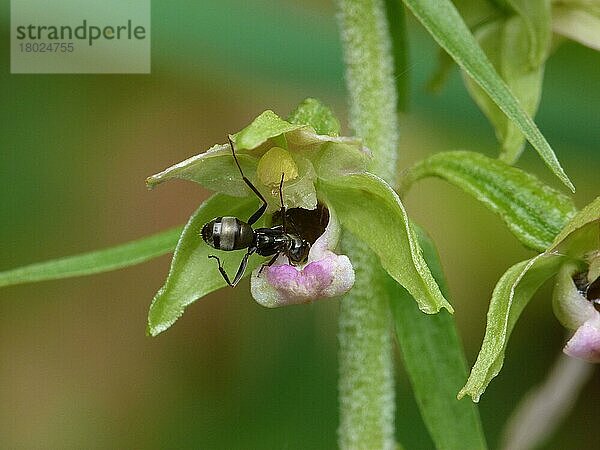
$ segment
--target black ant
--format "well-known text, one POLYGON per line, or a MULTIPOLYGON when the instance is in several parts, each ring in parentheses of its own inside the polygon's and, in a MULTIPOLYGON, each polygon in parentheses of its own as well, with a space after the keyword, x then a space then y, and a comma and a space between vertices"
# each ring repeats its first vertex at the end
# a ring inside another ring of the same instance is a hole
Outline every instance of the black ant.
POLYGON ((237 285, 244 273, 250 256, 255 253, 264 256, 273 256, 269 262, 261 267, 261 271, 266 266, 271 266, 282 253, 289 259, 290 264, 296 264, 304 262, 307 258, 310 247, 310 243, 296 234, 287 232, 286 209, 284 205, 282 192, 285 174, 282 173, 279 189, 281 225, 276 225, 269 228, 261 228, 253 229, 252 225, 261 218, 267 208, 267 202, 265 198, 244 174, 236 156, 234 145, 229 136, 229 142, 234 160, 241 174, 243 180, 246 184, 263 203, 246 223, 236 217, 218 217, 205 224, 201 231, 202 239, 215 249, 229 251, 243 249, 248 249, 241 262, 233 281, 230 280, 217 256, 209 255, 209 257, 217 260, 219 271, 229 286, 233 287, 237 285))

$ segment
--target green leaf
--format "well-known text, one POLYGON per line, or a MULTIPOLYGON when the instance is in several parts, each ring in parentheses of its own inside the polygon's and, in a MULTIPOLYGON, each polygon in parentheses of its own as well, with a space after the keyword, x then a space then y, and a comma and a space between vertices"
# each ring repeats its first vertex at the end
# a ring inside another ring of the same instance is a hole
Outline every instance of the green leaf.
MULTIPOLYGON (((437 448, 446 450, 485 449, 486 445, 478 410, 475 404, 466 400, 456 400, 456 394, 467 376, 466 361, 453 319, 447 312, 443 311, 436 315, 424 315, 417 308, 408 292, 396 283, 388 283, 387 287, 390 297, 395 300, 390 303, 394 314, 397 335, 404 363, 419 406, 420 412, 437 448)), ((437 252, 433 243, 419 228, 415 226, 425 259, 433 275, 445 296, 448 297, 448 291, 437 252)))
MULTIPOLYGON (((222 261, 225 269, 230 274, 236 271, 243 255, 244 250, 232 252, 220 252, 207 245, 201 238, 200 233, 202 226, 216 217, 226 215, 238 217, 245 221, 257 209, 258 203, 256 198, 247 198, 239 199, 220 194, 215 194, 201 205, 190 218, 184 228, 175 250, 167 281, 155 296, 150 307, 148 318, 148 334, 155 336, 169 328, 183 313, 186 307, 201 297, 226 285, 217 268, 216 262, 208 258, 208 254, 217 254, 222 261)), ((246 271, 246 277, 262 260, 253 256, 249 261, 246 271)))
POLYGON ((302 125, 309 125, 315 130, 317 134, 323 135, 338 136, 340 131, 340 123, 330 109, 318 100, 313 98, 308 98, 301 102, 288 119, 291 124, 302 125))
POLYGON ((501 277, 494 290, 488 311, 485 335, 480 352, 466 384, 457 395, 459 399, 466 395, 470 395, 474 401, 478 402, 480 397, 490 382, 500 371, 503 365, 506 346, 510 335, 521 313, 533 295, 543 283, 557 272, 561 264, 566 260, 566 256, 543 253, 529 260, 523 261, 513 266, 501 277))
MULTIPOLYGON (((533 117, 537 111, 541 97, 544 67, 544 59, 535 64, 531 63, 532 53, 530 41, 531 35, 526 21, 519 15, 506 20, 502 19, 485 25, 479 28, 476 35, 480 44, 494 66, 507 84, 526 112, 533 117)), ((511 164, 517 161, 523 150, 525 143, 525 137, 515 122, 508 118, 486 92, 471 77, 465 76, 465 82, 470 94, 495 128, 497 136, 502 145, 501 159, 511 164)))
MULTIPOLYGON (((235 164, 229 144, 214 146, 206 152, 191 157, 147 178, 146 183, 149 188, 153 188, 160 183, 174 179, 182 179, 196 182, 208 189, 229 195, 239 197, 254 195, 241 180, 238 168, 235 164)), ((254 179, 258 159, 246 154, 239 153, 237 157, 244 173, 248 178, 254 179)))
POLYGON ((138 264, 172 251, 181 232, 181 227, 176 227, 160 233, 120 245, 96 251, 33 264, 5 271, 0 273, 0 287, 12 285, 102 273, 138 264))
POLYGON ((445 299, 431 274, 423 257, 414 232, 410 226, 408 218, 403 206, 396 193, 382 180, 374 175, 366 173, 349 175, 329 180, 320 180, 318 187, 335 210, 343 226, 367 244, 380 258, 382 266, 394 279, 408 290, 418 303, 421 310, 429 314, 438 312, 443 306, 451 312, 453 308, 445 299))
POLYGON ((436 40, 473 79, 480 85, 508 117, 516 124, 552 171, 565 185, 574 191, 574 187, 562 168, 553 151, 537 127, 507 86, 497 73, 458 13, 450 0, 404 0, 407 5, 436 40))
POLYGON ((416 180, 432 176, 441 178, 458 187, 481 202, 489 209, 500 216, 510 230, 522 243, 528 247, 542 251, 549 247, 554 239, 576 212, 576 208, 570 198, 545 184, 531 174, 475 152, 456 151, 438 153, 418 163, 408 171, 403 181, 403 191, 416 180))
POLYGON ((231 136, 236 146, 236 150, 250 150, 256 148, 270 139, 275 138, 286 133, 306 127, 306 125, 292 124, 282 119, 271 110, 267 110, 254 119, 252 123, 237 133, 231 136))
MULTIPOLYGON (((505 12, 499 9, 498 5, 493 2, 477 0, 453 0, 453 3, 466 25, 475 33, 482 27, 504 16, 505 12)), ((427 83, 426 87, 430 92, 435 93, 441 91, 455 65, 454 60, 444 49, 440 48, 437 54, 437 63, 433 73, 427 83)))

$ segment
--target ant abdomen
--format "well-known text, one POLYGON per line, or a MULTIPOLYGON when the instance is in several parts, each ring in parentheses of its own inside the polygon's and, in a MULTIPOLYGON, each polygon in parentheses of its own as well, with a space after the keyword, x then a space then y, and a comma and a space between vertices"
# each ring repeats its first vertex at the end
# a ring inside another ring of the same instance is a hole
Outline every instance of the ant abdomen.
POLYGON ((249 248, 253 244, 254 232, 251 226, 235 217, 217 217, 204 225, 201 231, 201 236, 204 241, 215 249, 227 251, 249 248))

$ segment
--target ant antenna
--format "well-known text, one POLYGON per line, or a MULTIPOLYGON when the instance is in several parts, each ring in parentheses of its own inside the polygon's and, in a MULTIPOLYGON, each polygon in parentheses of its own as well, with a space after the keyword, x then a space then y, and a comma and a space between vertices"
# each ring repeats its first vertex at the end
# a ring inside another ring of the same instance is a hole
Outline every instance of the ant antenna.
POLYGON ((286 214, 286 210, 283 198, 283 194, 282 192, 285 174, 285 173, 282 172, 281 179, 279 186, 280 208, 280 213, 282 220, 282 224, 284 232, 287 232, 286 214))
POLYGON ((246 177, 245 177, 241 167, 238 160, 235 152, 235 148, 232 140, 230 135, 228 135, 228 139, 232 152, 233 157, 236 164, 244 180, 246 180, 246 177))

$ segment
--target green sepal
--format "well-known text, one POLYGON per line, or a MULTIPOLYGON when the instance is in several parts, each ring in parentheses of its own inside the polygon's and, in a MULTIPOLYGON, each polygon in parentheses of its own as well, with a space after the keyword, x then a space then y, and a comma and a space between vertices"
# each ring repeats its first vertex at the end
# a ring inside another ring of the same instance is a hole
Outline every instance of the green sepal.
POLYGON ((600 250, 600 198, 599 196, 574 216, 556 237, 552 245, 553 248, 562 253, 567 253, 576 258, 581 258, 591 252, 600 250))
MULTIPOLYGON (((396 332, 405 368, 408 374, 423 419, 437 448, 451 450, 474 449, 483 449, 487 448, 478 409, 474 403, 466 400, 457 400, 456 395, 467 375, 466 361, 453 318, 445 310, 435 315, 424 315, 417 308, 410 294, 402 287, 389 278, 386 288, 390 298, 396 327, 396 332)), ((421 229, 413 224, 418 236, 424 257, 443 294, 448 298, 449 294, 438 254, 433 243, 421 229)))
POLYGON ((552 172, 568 187, 574 192, 574 187, 562 168, 552 149, 531 118, 524 110, 506 84, 498 74, 468 28, 450 0, 404 0, 405 3, 435 39, 472 78, 480 85, 499 107, 520 129, 552 172))
MULTIPOLYGON (((263 112, 248 126, 230 137, 234 143, 237 158, 245 175, 263 195, 269 204, 269 212, 281 207, 277 186, 278 182, 273 184, 270 176, 268 180, 257 179, 257 166, 265 161, 261 159, 274 147, 282 147, 295 162, 298 175, 286 181, 283 187, 284 204, 289 208, 315 209, 317 201, 315 187, 316 169, 322 177, 331 177, 341 173, 351 173, 365 171, 372 155, 362 144, 360 138, 333 136, 339 129, 339 124, 329 109, 314 99, 307 99, 297 109, 293 115, 295 119, 306 123, 293 124, 282 119, 270 110, 263 112), (314 131, 313 125, 323 132, 331 134, 320 134, 314 131)), ((215 145, 209 150, 178 163, 147 179, 147 184, 151 189, 158 184, 173 179, 184 179, 198 183, 208 189, 231 196, 243 197, 255 195, 243 181, 233 158, 231 146, 227 143, 215 145)), ((263 173, 281 171, 276 157, 268 162, 272 167, 263 165, 263 173)), ((276 177, 278 181, 280 173, 276 177)))
POLYGON ((383 268, 387 271, 390 276, 410 292, 417 302, 421 310, 429 314, 438 312, 442 307, 453 313, 453 308, 444 297, 430 272, 424 259, 416 236, 410 225, 406 212, 398 196, 384 181, 372 174, 365 173, 342 176, 329 180, 319 180, 318 190, 325 199, 325 203, 332 205, 339 217, 341 224, 369 246, 379 257, 383 268))
POLYGON ((307 98, 299 104, 297 108, 292 112, 288 119, 291 124, 302 125, 308 125, 312 127, 316 133, 321 135, 338 136, 340 132, 340 123, 330 109, 318 100, 313 98, 307 98))
POLYGON ((300 104, 296 110, 291 114, 291 121, 286 121, 270 110, 263 112, 249 125, 237 133, 231 136, 235 143, 237 150, 255 150, 270 140, 274 140, 273 143, 285 147, 291 146, 304 147, 304 151, 311 151, 311 146, 320 145, 325 142, 335 142, 339 140, 353 144, 360 144, 360 140, 349 138, 338 138, 339 128, 339 123, 329 108, 314 99, 308 98, 300 104))
POLYGON ((282 119, 271 110, 266 110, 253 120, 251 124, 235 134, 231 135, 237 150, 251 150, 256 148, 268 140, 303 127, 303 125, 292 124, 282 119))
POLYGON ((582 261, 574 260, 563 264, 556 276, 553 292, 552 300, 553 310, 556 317, 564 327, 570 330, 575 330, 587 320, 596 312, 593 303, 587 300, 574 283, 573 278, 576 274, 583 272, 586 268, 586 264, 582 261))
MULTIPOLYGON (((235 274, 245 250, 229 252, 220 252, 212 248, 202 240, 200 233, 203 226, 215 217, 226 215, 238 217, 245 221, 258 208, 258 202, 256 198, 239 199, 221 194, 215 194, 207 200, 194 212, 185 226, 175 249, 169 273, 166 282, 155 295, 149 310, 147 331, 149 335, 155 336, 169 328, 183 313, 186 307, 200 298, 227 285, 218 270, 216 261, 208 258, 209 254, 218 254, 225 269, 231 277, 235 274)), ((249 275, 261 262, 260 257, 252 256, 249 261, 245 276, 249 275)))
MULTIPOLYGON (((243 182, 238 169, 235 164, 229 144, 217 144, 206 152, 194 156, 172 166, 146 179, 147 186, 152 189, 159 184, 174 179, 181 179, 195 182, 208 189, 228 195, 239 197, 254 195, 243 182)), ((237 157, 244 173, 249 179, 254 179, 258 159, 247 154, 238 153, 237 157)))
POLYGON ((490 382, 500 371, 502 367, 506 348, 509 337, 521 313, 534 294, 543 283, 555 274, 563 263, 567 260, 567 256, 543 253, 529 260, 523 261, 511 267, 499 280, 494 290, 488 311, 486 329, 481 349, 466 384, 460 391, 458 395, 459 400, 466 395, 471 396, 474 402, 478 401, 490 382))
POLYGON ((548 186, 531 174, 498 160, 489 158, 479 153, 462 151, 438 153, 418 163, 409 169, 403 180, 403 190, 419 179, 432 176, 441 178, 458 187, 475 198, 500 217, 515 236, 527 247, 541 251, 549 247, 557 235, 577 212, 571 198, 548 186))
POLYGON ((593 253, 589 255, 588 281, 589 283, 593 283, 596 279, 600 278, 600 246, 597 252, 593 253))

